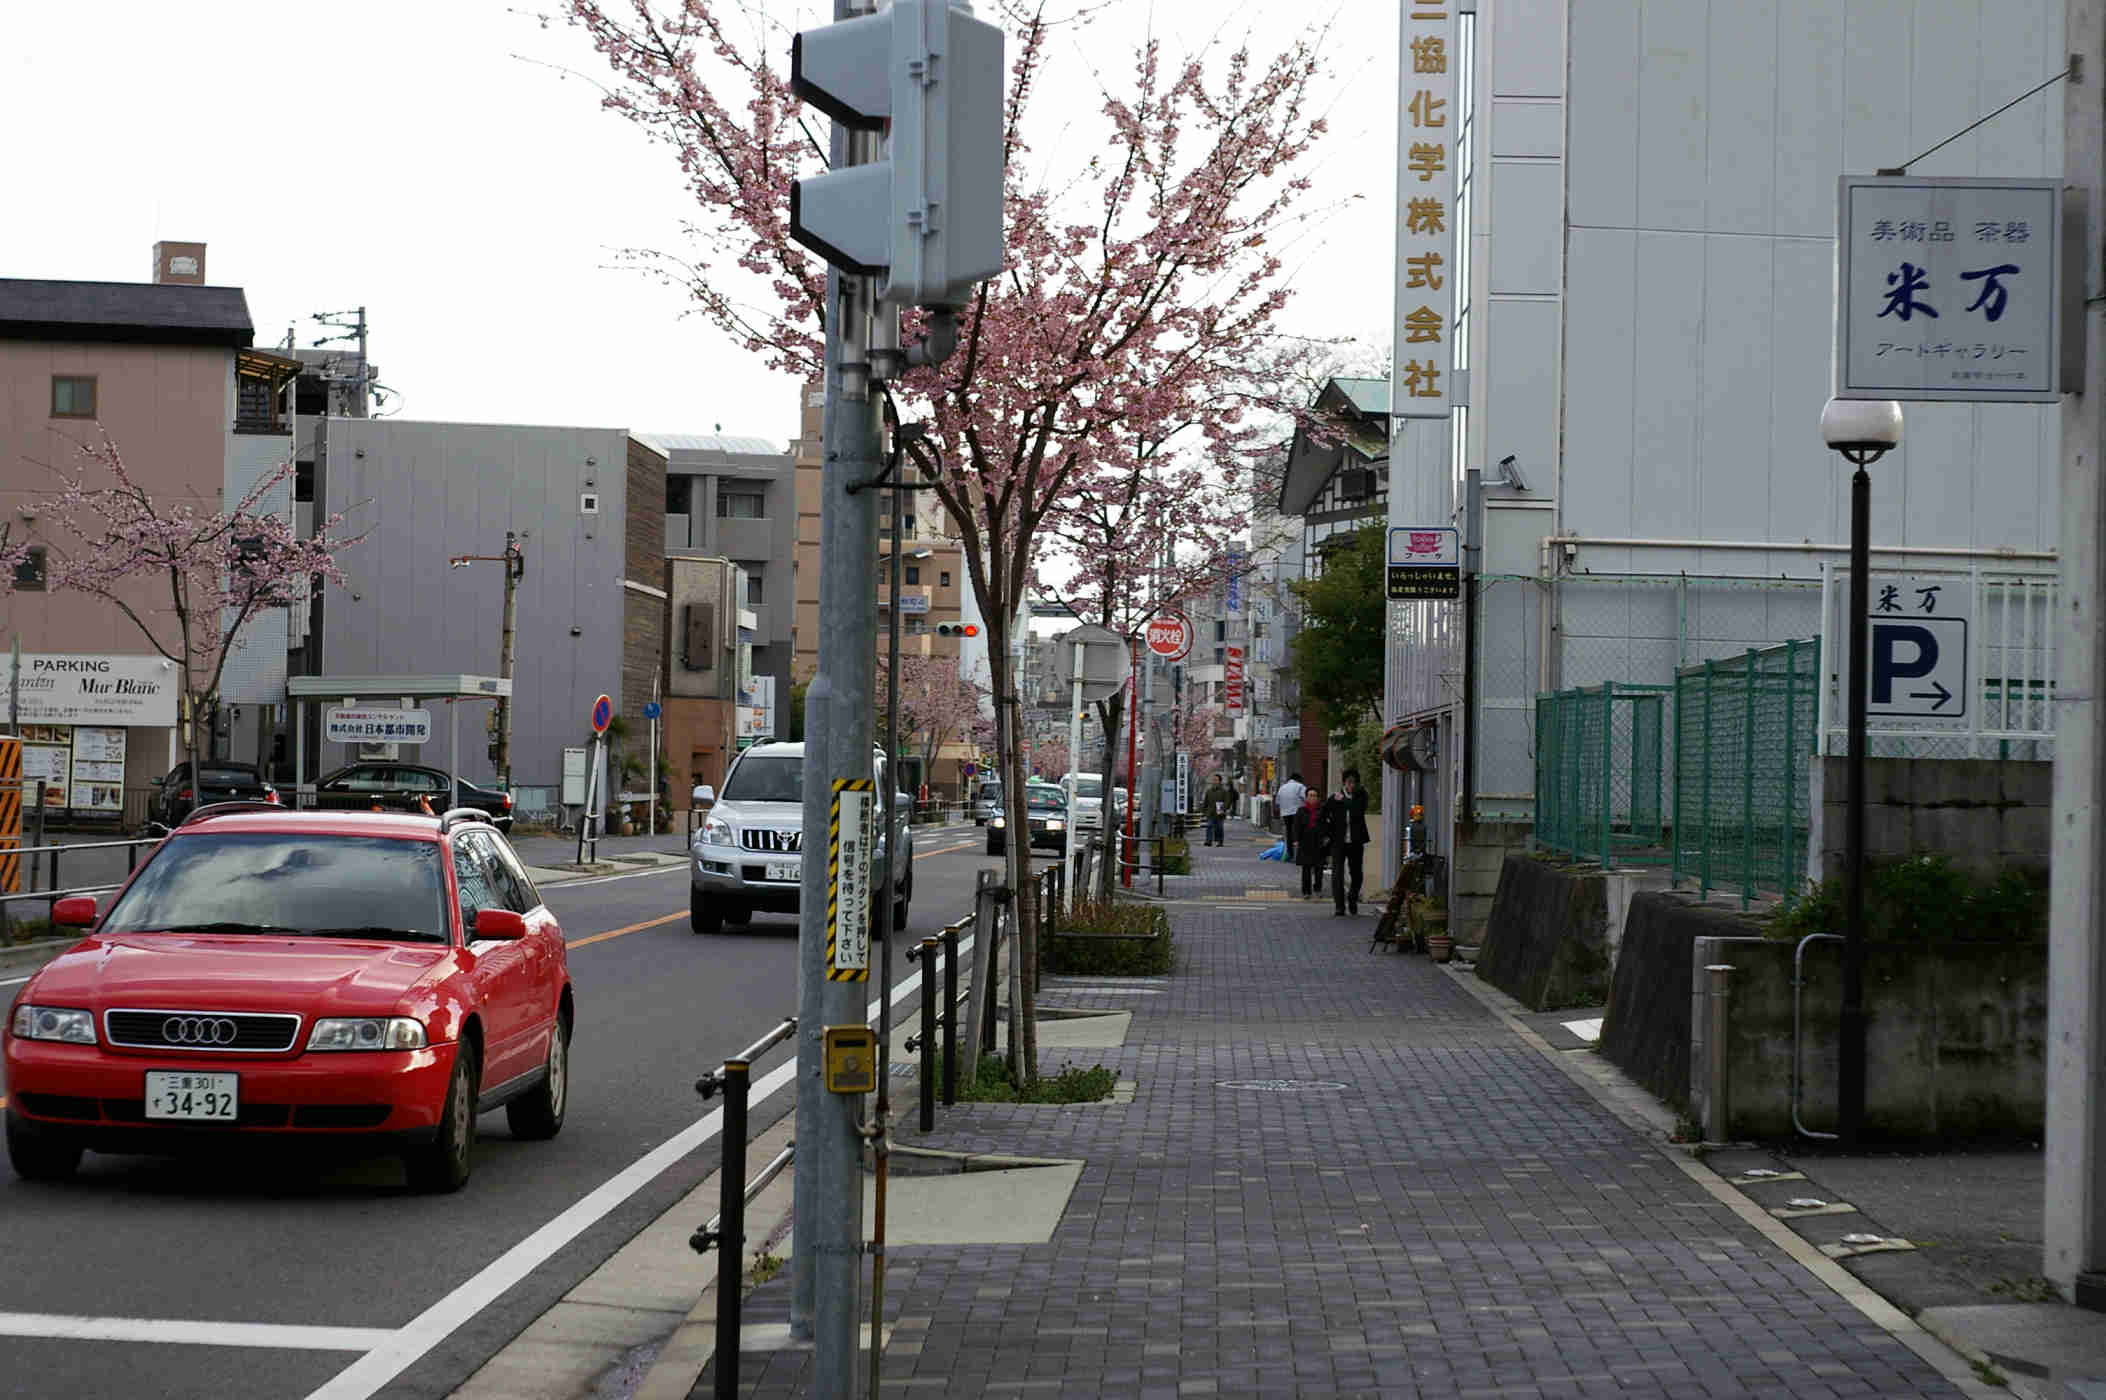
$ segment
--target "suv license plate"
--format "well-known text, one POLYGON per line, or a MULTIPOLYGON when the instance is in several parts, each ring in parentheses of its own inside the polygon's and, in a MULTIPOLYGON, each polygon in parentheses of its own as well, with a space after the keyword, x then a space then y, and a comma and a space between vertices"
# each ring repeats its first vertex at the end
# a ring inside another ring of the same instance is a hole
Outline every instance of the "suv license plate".
POLYGON ((234 1122, 238 1116, 238 1075, 231 1073, 214 1073, 147 1071, 145 1077, 145 1116, 151 1120, 234 1122))
POLYGON ((770 863, 766 865, 765 876, 768 881, 798 881, 802 875, 800 865, 792 864, 770 863))

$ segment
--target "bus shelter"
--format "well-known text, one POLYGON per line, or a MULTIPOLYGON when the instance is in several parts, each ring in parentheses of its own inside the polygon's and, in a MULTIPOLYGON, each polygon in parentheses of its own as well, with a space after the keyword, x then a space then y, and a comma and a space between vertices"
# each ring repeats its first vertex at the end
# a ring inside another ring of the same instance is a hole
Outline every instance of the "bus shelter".
POLYGON ((295 807, 313 806, 315 789, 306 771, 306 710, 310 704, 324 706, 323 733, 339 742, 412 742, 421 745, 436 737, 425 703, 443 703, 448 743, 446 768, 451 792, 457 797, 459 789, 459 704, 468 701, 496 701, 511 697, 513 682, 507 678, 467 675, 378 674, 374 675, 298 676, 287 679, 287 696, 293 708, 295 807))

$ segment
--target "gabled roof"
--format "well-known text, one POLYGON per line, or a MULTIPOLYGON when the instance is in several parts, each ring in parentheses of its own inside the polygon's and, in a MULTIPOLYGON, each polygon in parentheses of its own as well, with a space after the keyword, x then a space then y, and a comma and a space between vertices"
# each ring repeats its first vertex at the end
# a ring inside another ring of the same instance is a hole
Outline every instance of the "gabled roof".
POLYGON ((177 284, 125 283, 0 279, 0 339, 165 344, 218 345, 245 349, 254 343, 254 329, 241 288, 177 284))
POLYGON ((1389 383, 1385 379, 1334 377, 1326 381, 1312 408, 1341 421, 1333 441, 1321 441, 1306 428, 1298 425, 1287 450, 1278 499, 1279 513, 1289 516, 1302 516, 1334 474, 1345 467, 1362 465, 1386 456, 1389 428, 1389 383))

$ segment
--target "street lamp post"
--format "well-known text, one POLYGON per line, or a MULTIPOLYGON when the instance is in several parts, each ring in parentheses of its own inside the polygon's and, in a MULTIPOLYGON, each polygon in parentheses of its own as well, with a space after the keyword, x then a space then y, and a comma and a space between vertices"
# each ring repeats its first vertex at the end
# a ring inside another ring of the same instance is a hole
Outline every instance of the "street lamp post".
POLYGON ((1848 665, 1844 973, 1840 1033, 1838 1099, 1839 1138, 1847 1145, 1857 1143, 1863 1128, 1866 1079, 1864 985, 1865 900, 1864 896, 1869 580, 1869 524, 1870 484, 1866 467, 1900 444, 1903 427, 1902 410, 1897 402, 1831 399, 1822 412, 1820 426, 1825 444, 1852 463, 1848 665))

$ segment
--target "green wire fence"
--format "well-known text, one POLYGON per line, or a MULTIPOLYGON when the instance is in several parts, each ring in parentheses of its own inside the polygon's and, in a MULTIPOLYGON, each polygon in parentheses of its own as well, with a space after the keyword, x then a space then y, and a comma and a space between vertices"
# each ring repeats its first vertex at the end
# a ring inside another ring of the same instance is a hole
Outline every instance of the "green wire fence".
POLYGON ((1744 905, 1759 891, 1785 895, 1800 888, 1806 875, 1810 767, 1817 739, 1820 648, 1818 640, 1797 641, 1679 670, 1675 686, 1675 773, 1672 823, 1673 879, 1694 879, 1705 898, 1715 887, 1738 892, 1744 905))
POLYGON ((1670 857, 1663 846, 1663 733, 1671 686, 1610 683, 1536 697, 1536 844, 1574 859, 1604 864, 1665 864, 1670 857))

